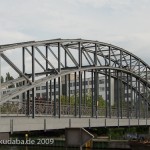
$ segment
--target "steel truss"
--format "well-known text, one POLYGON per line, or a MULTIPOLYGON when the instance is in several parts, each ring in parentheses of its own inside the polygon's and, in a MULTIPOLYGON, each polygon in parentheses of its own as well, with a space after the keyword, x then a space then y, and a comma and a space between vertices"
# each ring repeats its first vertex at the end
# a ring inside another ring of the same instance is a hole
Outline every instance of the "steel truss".
POLYGON ((20 78, 0 84, 0 88, 7 87, 7 86, 21 81, 24 84, 14 90, 0 96, 0 103, 3 104, 21 93, 26 101, 26 116, 32 114, 33 119, 36 115, 35 108, 36 104, 35 95, 35 88, 43 83, 46 83, 46 100, 52 100, 52 83, 54 83, 53 116, 57 116, 60 118, 62 114, 61 97, 62 85, 61 80, 64 76, 65 90, 66 105, 71 106, 71 97, 70 88, 71 74, 73 74, 75 87, 74 98, 75 99, 73 112, 74 116, 80 118, 84 115, 83 108, 86 104, 86 76, 90 75, 92 79, 91 98, 91 104, 90 117, 99 117, 100 111, 98 107, 99 89, 99 75, 101 74, 105 76, 105 104, 104 113, 104 117, 109 118, 116 116, 117 118, 121 118, 125 117, 130 118, 134 117, 137 118, 149 118, 150 114, 149 110, 150 104, 149 95, 150 83, 148 80, 150 73, 150 66, 133 54, 123 49, 113 45, 101 42, 81 39, 53 39, 55 40, 37 41, 31 41, 22 43, 18 43, 0 46, 0 56, 19 74, 20 78), (4 51, 12 50, 20 48, 22 52, 22 67, 21 69, 8 58, 4 51), (26 57, 27 52, 31 56, 32 60, 31 66, 32 70, 31 72, 27 72, 26 57), (40 55, 45 63, 41 63, 40 59, 35 57, 37 53, 40 55), (29 98, 30 90, 32 90, 32 104, 29 99, 29 98), (35 65, 36 63, 42 71, 37 71, 35 65), (112 88, 113 84, 114 84, 114 95, 111 94, 112 88), (58 91, 56 91, 56 81, 58 84, 58 91), (37 80, 37 76, 41 76, 43 77, 37 80), (77 81, 78 79, 79 89, 77 89, 77 81), (112 107, 112 97, 114 100, 114 104, 112 107), (56 98, 56 92, 58 92, 58 98, 56 98), (124 110, 126 110, 126 114, 124 116, 124 110), (53 59, 49 58, 53 55, 53 59), (112 78, 115 82, 112 83, 112 78), (50 87, 47 86, 49 82, 50 87), (126 94, 126 100, 124 99, 126 94))

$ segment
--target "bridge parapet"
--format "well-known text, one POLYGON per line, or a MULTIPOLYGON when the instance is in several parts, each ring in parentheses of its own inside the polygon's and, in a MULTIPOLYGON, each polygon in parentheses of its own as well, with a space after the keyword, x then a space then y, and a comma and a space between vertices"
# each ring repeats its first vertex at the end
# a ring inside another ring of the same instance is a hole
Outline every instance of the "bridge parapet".
MULTIPOLYGON (((2 104, 4 105, 0 105, 0 116, 10 117, 11 116, 15 117, 16 116, 24 116, 31 117, 32 115, 32 101, 29 102, 31 103, 29 108, 27 107, 27 103, 26 101, 22 102, 14 101, 8 101, 5 103, 2 104)), ((35 116, 47 116, 57 118, 58 116, 59 118, 58 105, 56 105, 56 115, 54 115, 54 104, 53 104, 49 101, 43 101, 45 102, 40 101, 36 101, 35 104, 35 116)), ((79 107, 75 108, 76 107, 73 105, 67 106, 69 105, 61 105, 61 115, 62 119, 63 117, 67 118, 68 117, 75 118, 79 117, 79 115, 75 115, 75 110, 76 108, 76 114, 79 114, 79 107)), ((114 118, 118 118, 117 113, 117 108, 112 108, 111 111, 111 116, 108 116, 106 117, 106 108, 104 107, 99 107, 97 111, 97 113, 95 108, 95 114, 94 118, 114 118)), ((89 118, 92 117, 91 114, 92 108, 87 106, 81 106, 81 117, 85 118, 89 118)), ((130 118, 131 119, 138 118, 136 115, 136 109, 131 109, 133 110, 129 112, 131 114, 130 117, 127 116, 128 112, 128 109, 123 109, 122 112, 122 118, 130 118)), ((141 118, 145 119, 145 111, 144 111, 142 112, 141 113, 141 118)), ((147 119, 149 119, 150 117, 149 115, 147 119)), ((121 118, 120 116, 119 118, 121 118)))

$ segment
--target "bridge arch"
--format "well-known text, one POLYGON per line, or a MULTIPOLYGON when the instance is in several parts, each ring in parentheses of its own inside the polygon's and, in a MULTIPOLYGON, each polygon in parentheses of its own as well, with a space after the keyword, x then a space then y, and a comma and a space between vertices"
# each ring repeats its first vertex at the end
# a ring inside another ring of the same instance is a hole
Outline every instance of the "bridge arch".
MULTIPOLYGON (((1 57, 22 77, 24 78, 27 83, 24 86, 17 88, 13 91, 11 91, 6 94, 1 96, 1 103, 3 103, 18 95, 19 94, 24 93, 32 89, 32 93, 33 117, 35 116, 34 111, 35 95, 34 88, 41 84, 45 83, 48 91, 48 82, 52 81, 57 79, 58 84, 60 88, 61 82, 61 77, 64 76, 66 81, 65 80, 65 85, 68 85, 67 77, 71 74, 77 75, 78 73, 79 79, 79 109, 81 109, 82 93, 82 83, 83 75, 87 73, 88 75, 91 74, 91 78, 94 85, 92 83, 92 100, 91 113, 92 117, 97 117, 97 106, 96 106, 99 94, 99 74, 104 75, 106 83, 105 86, 105 113, 106 117, 111 117, 111 110, 113 106, 111 106, 111 101, 112 97, 111 95, 112 87, 117 90, 114 92, 113 99, 118 99, 116 100, 117 110, 117 117, 122 117, 122 108, 121 103, 123 95, 127 94, 126 102, 128 106, 126 106, 128 113, 127 117, 131 117, 129 113, 129 106, 134 96, 134 105, 137 104, 135 109, 136 113, 135 117, 141 117, 141 112, 142 110, 141 105, 143 105, 144 113, 143 117, 147 118, 149 111, 149 92, 150 84, 148 80, 150 73, 150 66, 142 60, 133 54, 123 49, 113 45, 101 42, 88 40, 78 39, 53 39, 55 40, 39 41, 34 41, 19 43, 4 45, 0 46, 1 57), (22 52, 22 68, 20 69, 9 59, 5 53, 5 51, 10 50, 17 49, 19 48, 22 52), (29 53, 32 58, 32 72, 27 73, 25 69, 26 62, 25 61, 25 52, 29 53), (36 57, 35 51, 39 53, 42 57, 45 62, 44 66, 40 61, 36 57), (35 67, 35 62, 44 70, 40 72, 36 72, 35 67), (43 75, 47 76, 36 80, 36 76, 40 76, 38 75, 43 75), (55 58, 55 64, 49 57, 50 54, 55 58), (112 85, 112 77, 114 80, 114 85, 112 85), (123 85, 124 89, 121 89, 123 85), (64 57, 62 62, 62 57, 64 57)), ((58 100, 59 118, 61 115, 61 111, 60 109, 61 105, 60 98, 62 89, 58 88, 59 95, 58 100)), ((82 115, 81 110, 79 110, 79 117, 83 116, 82 115)), ((56 102, 56 96, 54 100, 56 102)), ((48 93, 46 95, 48 98, 48 93)))

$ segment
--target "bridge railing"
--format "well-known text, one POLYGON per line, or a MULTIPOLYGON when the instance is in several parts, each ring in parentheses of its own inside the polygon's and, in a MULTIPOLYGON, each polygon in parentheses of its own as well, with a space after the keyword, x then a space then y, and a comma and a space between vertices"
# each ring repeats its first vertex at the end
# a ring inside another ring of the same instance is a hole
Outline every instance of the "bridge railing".
MULTIPOLYGON (((13 101, 9 101, 5 103, 2 104, 4 105, 0 105, 0 116, 8 116, 12 115, 13 116, 27 116, 27 114, 31 115, 32 113, 32 103, 30 100, 30 106, 31 107, 27 108, 27 102, 23 101, 24 102, 13 101), (28 111, 29 109, 29 113, 28 111)), ((117 108, 111 108, 111 112, 110 112, 104 107, 98 107, 97 112, 95 107, 93 111, 94 112, 93 115, 95 117, 108 118, 112 117, 110 118, 138 118, 139 115, 136 109, 132 109, 132 111, 127 109, 123 109, 118 112, 117 108)), ((40 101, 36 101, 35 104, 35 115, 38 116, 42 115, 47 116, 54 116, 54 112, 57 118, 58 115, 58 104, 56 104, 55 111, 54 110, 54 104, 49 101, 45 102, 40 101)), ((79 108, 77 105, 76 109, 74 105, 61 105, 61 116, 64 117, 75 117, 75 114, 77 118, 79 115, 79 108)), ((91 117, 92 112, 92 108, 84 105, 82 105, 81 108, 81 116, 84 117, 91 117)), ((147 113, 143 111, 141 112, 140 113, 140 118, 146 118, 146 114, 147 113)), ((148 113, 147 116, 147 118, 150 118, 150 113, 148 113)))

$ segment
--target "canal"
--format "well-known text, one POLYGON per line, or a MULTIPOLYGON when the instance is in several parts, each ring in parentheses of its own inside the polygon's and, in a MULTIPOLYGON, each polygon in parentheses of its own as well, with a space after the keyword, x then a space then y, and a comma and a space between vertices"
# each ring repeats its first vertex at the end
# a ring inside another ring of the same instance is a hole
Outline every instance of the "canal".
MULTIPOLYGON (((62 147, 50 147, 46 146, 48 147, 40 146, 18 146, 4 145, 0 145, 0 150, 66 150, 66 148, 62 147)), ((79 150, 79 148, 67 148, 67 150, 79 150)), ((112 150, 112 149, 94 149, 97 150, 112 150)), ((86 148, 82 148, 85 150, 90 150, 92 149, 86 148)), ((122 150, 124 149, 120 149, 116 148, 116 149, 117 150, 122 150)), ((130 149, 125 149, 128 150, 132 150, 130 149)), ((113 150, 116 150, 115 149, 113 149, 113 150)))

